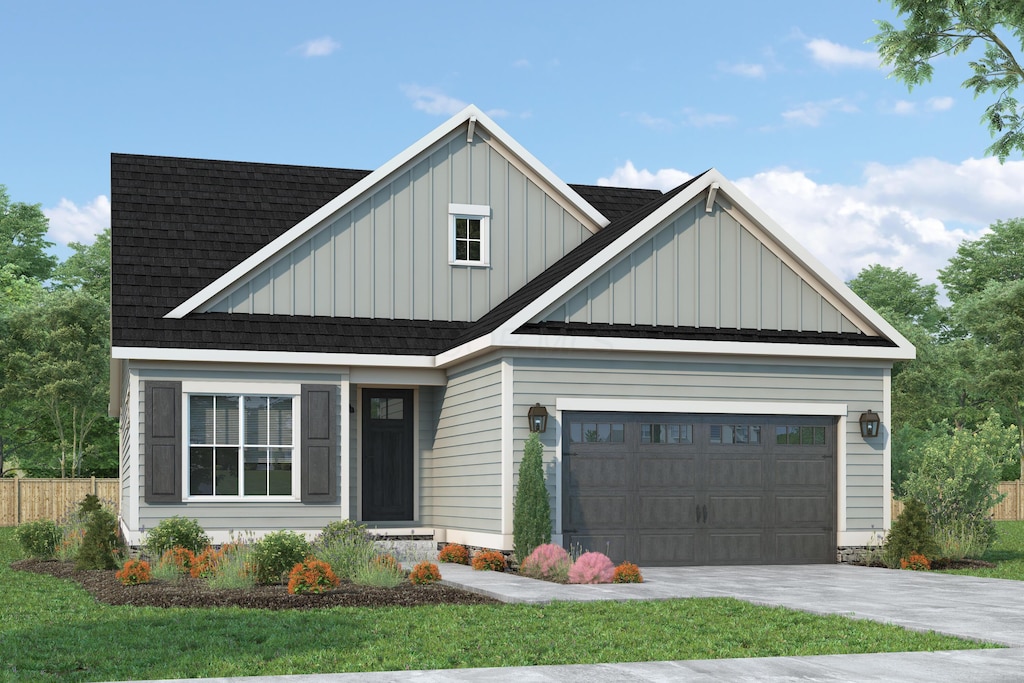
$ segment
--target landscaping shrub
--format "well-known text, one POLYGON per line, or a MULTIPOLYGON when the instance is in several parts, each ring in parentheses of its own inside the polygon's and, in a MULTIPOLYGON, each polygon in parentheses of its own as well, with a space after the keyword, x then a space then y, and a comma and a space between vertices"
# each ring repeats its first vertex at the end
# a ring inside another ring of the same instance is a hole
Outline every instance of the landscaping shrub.
POLYGON ((357 569, 353 579, 354 583, 361 585, 392 588, 404 582, 406 575, 393 556, 385 554, 374 558, 357 569))
POLYGON ((469 565, 470 562, 468 549, 464 546, 459 544, 446 544, 438 554, 438 559, 440 562, 457 563, 455 564, 469 565))
POLYGON ((191 574, 191 570, 196 558, 194 554, 190 549, 179 546, 175 546, 165 551, 161 556, 160 563, 174 567, 176 571, 182 574, 191 574))
POLYGON ((935 558, 939 552, 931 530, 926 509, 922 503, 915 499, 905 501, 904 510, 893 523, 882 552, 882 558, 885 565, 890 568, 899 568, 901 559, 917 554, 935 558))
POLYGON ((372 563, 377 566, 392 570, 400 570, 400 564, 394 556, 388 553, 377 554, 373 559, 372 563))
POLYGON ((540 441, 538 433, 531 433, 525 444, 523 458, 520 464, 518 487, 515 494, 513 514, 513 540, 515 556, 521 563, 537 546, 551 542, 551 511, 543 471, 543 446, 540 441))
POLYGON ((528 577, 565 583, 568 579, 568 572, 572 562, 567 551, 558 545, 548 543, 537 546, 533 551, 520 565, 519 572, 528 577))
POLYGON ((93 494, 88 494, 78 503, 79 512, 82 516, 86 516, 91 513, 102 509, 102 504, 97 495, 93 494))
POLYGON ((289 594, 322 593, 337 587, 340 582, 328 563, 316 559, 310 556, 294 566, 289 574, 288 589, 289 594))
POLYGON ((251 555, 251 570, 256 583, 267 585, 281 582, 284 574, 303 561, 311 552, 310 545, 302 535, 288 530, 283 530, 269 533, 253 545, 251 555))
POLYGON ((123 566, 115 575, 121 582, 125 586, 149 583, 151 579, 151 569, 149 563, 143 560, 136 560, 128 559, 123 566))
POLYGON ((365 532, 365 527, 349 520, 329 523, 317 537, 312 546, 313 555, 331 566, 333 572, 341 579, 352 580, 359 569, 368 564, 376 553, 372 538, 365 532))
POLYGON ((908 557, 900 559, 900 567, 903 569, 922 571, 931 570, 931 565, 929 560, 926 556, 919 554, 913 554, 908 557))
POLYGON ((206 579, 209 586, 215 590, 226 589, 248 589, 254 586, 255 582, 250 570, 251 563, 250 558, 252 546, 244 543, 230 543, 221 548, 222 555, 217 564, 215 572, 206 579))
POLYGON ((575 584, 585 584, 610 583, 614 577, 615 567, 611 560, 604 553, 594 552, 586 552, 577 559, 569 570, 568 575, 569 582, 575 584))
POLYGON ((16 528, 15 535, 18 542, 24 551, 31 557, 41 559, 50 559, 54 557, 57 549, 63 538, 63 533, 56 523, 50 520, 38 520, 23 523, 16 528))
POLYGON ((433 583, 441 580, 441 574, 437 565, 428 561, 424 561, 417 564, 409 575, 409 581, 415 585, 420 585, 433 583))
POLYGON ((997 491, 1004 464, 1013 459, 1017 443, 1016 428, 1003 427, 998 414, 993 411, 975 433, 965 429, 955 429, 948 433, 941 433, 925 442, 917 469, 908 476, 905 487, 909 495, 923 502, 933 529, 937 535, 947 539, 947 550, 967 549, 976 558, 995 541, 995 526, 989 517, 991 508, 1003 498, 997 491))
POLYGON ((151 558, 159 558, 168 550, 176 546, 188 549, 194 554, 199 554, 211 543, 210 539, 196 520, 176 516, 162 520, 147 533, 144 548, 151 558))
POLYGON ((79 552, 76 558, 75 565, 76 569, 113 569, 118 567, 118 560, 126 556, 126 549, 118 534, 117 521, 113 513, 106 509, 102 508, 89 513, 86 529, 79 552))
POLYGON ((475 570, 498 571, 504 571, 506 567, 506 561, 504 555, 497 551, 485 551, 481 550, 474 555, 472 561, 472 566, 475 570))
POLYGON ((638 565, 628 562, 623 562, 615 568, 613 575, 612 582, 617 584, 626 583, 643 583, 643 578, 638 565))
POLYGON ((194 578, 210 578, 216 573, 225 553, 224 549, 218 550, 213 549, 212 546, 207 546, 199 555, 195 555, 191 563, 189 570, 190 575, 194 578))

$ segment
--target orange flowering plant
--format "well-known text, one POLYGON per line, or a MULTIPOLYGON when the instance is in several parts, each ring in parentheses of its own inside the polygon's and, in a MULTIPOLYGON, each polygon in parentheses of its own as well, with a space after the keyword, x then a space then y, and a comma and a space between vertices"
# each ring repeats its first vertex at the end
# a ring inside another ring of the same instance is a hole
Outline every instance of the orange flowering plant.
POLYGON ((160 562, 175 566, 182 574, 190 574, 192 567, 196 560, 195 554, 189 549, 180 546, 176 546, 164 552, 160 562))
POLYGON ((379 567, 399 571, 400 566, 398 561, 392 554, 384 553, 373 557, 373 563, 379 567))
POLYGON ((208 578, 216 574, 219 565, 226 553, 226 547, 219 550, 212 549, 212 546, 207 546, 198 556, 193 555, 189 570, 190 575, 194 578, 208 578))
POLYGON ((151 578, 151 569, 148 562, 141 560, 136 560, 128 559, 120 571, 116 572, 115 576, 125 586, 142 584, 150 582, 151 578))
POLYGON ((497 551, 479 551, 474 556, 472 562, 473 569, 477 570, 502 571, 506 570, 506 561, 504 555, 497 551))
POLYGON ((288 590, 289 594, 322 593, 337 587, 340 581, 331 569, 329 564, 309 556, 302 562, 295 565, 289 575, 288 590))
POLYGON ((900 565, 902 569, 906 569, 923 571, 932 569, 931 568, 930 562, 926 556, 915 552, 908 557, 900 559, 900 565))
POLYGON ((469 552, 465 546, 458 544, 448 544, 438 553, 438 560, 441 562, 455 563, 465 565, 470 564, 469 552))
POLYGON ((643 578, 638 565, 628 562, 623 562, 615 568, 612 581, 615 583, 643 583, 643 578))
POLYGON ((424 561, 417 564, 409 575, 409 579, 412 584, 417 585, 428 584, 436 582, 441 579, 441 574, 437 565, 428 561, 424 561))

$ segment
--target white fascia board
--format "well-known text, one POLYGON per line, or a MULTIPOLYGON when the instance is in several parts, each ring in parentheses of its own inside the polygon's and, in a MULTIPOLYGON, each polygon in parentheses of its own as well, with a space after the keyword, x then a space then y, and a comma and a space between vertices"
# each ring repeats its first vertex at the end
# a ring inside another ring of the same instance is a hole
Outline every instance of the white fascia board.
POLYGON ((490 349, 494 346, 493 339, 493 334, 487 334, 472 340, 438 355, 435 360, 437 367, 442 368, 484 352, 490 349))
POLYGON ((819 280, 828 287, 869 323, 882 335, 910 354, 905 359, 913 359, 916 355, 916 349, 911 342, 869 306, 827 267, 804 247, 739 189, 732 183, 723 177, 717 182, 721 183, 720 190, 739 208, 772 237, 819 280))
POLYGON ((496 347, 517 347, 560 350, 671 353, 747 356, 822 358, 890 361, 913 359, 913 347, 908 351, 899 347, 880 347, 810 344, 728 341, 571 336, 564 335, 496 334, 493 342, 496 347))
POLYGON ((365 194, 396 171, 422 154, 471 118, 476 117, 477 126, 485 129, 516 155, 569 201, 602 228, 610 222, 592 206, 528 152, 487 116, 474 105, 470 105, 454 116, 287 231, 250 256, 169 312, 163 317, 177 319, 186 316, 209 302, 288 247, 361 198, 365 194))
POLYGON ((133 360, 272 364, 338 366, 366 366, 408 368, 435 368, 435 356, 407 355, 327 353, 209 349, 158 348, 150 347, 112 347, 112 357, 133 360))
POLYGON ((723 401, 707 400, 695 401, 681 400, 602 398, 586 398, 560 397, 556 400, 556 409, 560 411, 589 412, 670 413, 776 415, 811 416, 845 416, 848 412, 847 404, 816 403, 773 401, 723 401))

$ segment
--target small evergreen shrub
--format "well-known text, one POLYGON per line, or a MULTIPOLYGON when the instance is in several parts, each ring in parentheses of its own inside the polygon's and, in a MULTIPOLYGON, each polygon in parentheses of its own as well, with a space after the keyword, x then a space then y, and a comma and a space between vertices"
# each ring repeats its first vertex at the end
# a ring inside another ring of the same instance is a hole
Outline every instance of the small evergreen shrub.
POLYGON ((506 561, 504 555, 497 551, 479 551, 473 556, 472 563, 473 570, 494 571, 503 572, 506 568, 506 561))
POLYGON ((289 594, 322 593, 337 587, 340 582, 328 563, 316 559, 310 556, 294 566, 289 574, 288 589, 289 594))
POLYGON ((415 585, 421 585, 433 583, 441 580, 441 574, 437 565, 428 561, 424 561, 417 564, 409 575, 409 581, 415 585))
POLYGON ((568 571, 572 564, 569 554, 565 549, 558 545, 548 543, 538 546, 521 564, 519 570, 521 574, 533 578, 563 583, 568 581, 568 571))
POLYGON ((577 559, 569 570, 568 575, 569 582, 575 584, 586 584, 609 583, 613 580, 615 567, 611 560, 603 553, 595 552, 588 552, 583 554, 577 559))
POLYGON ((148 532, 144 546, 147 554, 154 558, 162 557, 166 551, 176 546, 188 549, 194 554, 199 554, 211 543, 210 539, 196 520, 175 516, 163 520, 155 527, 148 532))
POLYGON ((59 546, 63 539, 63 533, 56 523, 50 520, 37 520, 23 523, 16 528, 15 535, 19 544, 28 556, 39 559, 50 559, 54 557, 59 546))
POLYGON ((470 562, 468 549, 464 546, 459 544, 446 544, 438 554, 438 559, 440 562, 457 563, 455 564, 469 565, 470 562))
POLYGON ((288 530, 283 530, 270 533, 253 545, 251 556, 252 573, 256 583, 265 585, 280 583, 284 575, 301 562, 311 553, 310 545, 302 535, 288 530))
POLYGON ((525 443, 524 455, 519 467, 519 480, 514 499, 513 522, 513 539, 515 556, 521 563, 539 545, 551 543, 551 510, 543 472, 543 447, 537 432, 531 434, 525 443))
POLYGON ((904 510, 893 523, 883 549, 883 561, 888 568, 896 568, 900 567, 900 560, 914 554, 918 554, 933 558, 937 556, 938 548, 931 530, 925 506, 916 499, 910 499, 905 502, 904 510))
POLYGON ((79 509, 79 514, 84 517, 91 513, 102 509, 102 504, 97 495, 88 493, 78 505, 79 509))
POLYGON ((629 562, 623 562, 615 568, 612 580, 612 582, 620 584, 625 583, 643 583, 643 578, 638 566, 629 562))
POLYGON ((901 569, 905 569, 921 571, 926 571, 931 569, 931 564, 928 558, 920 554, 913 554, 908 557, 900 559, 900 565, 901 569))
POLYGON ((102 508, 89 513, 85 534, 75 564, 76 569, 114 569, 118 567, 119 559, 126 556, 126 549, 118 534, 117 521, 113 513, 102 508))
POLYGON ((149 583, 152 577, 149 563, 142 560, 134 560, 128 559, 120 571, 116 572, 115 576, 125 586, 149 583))

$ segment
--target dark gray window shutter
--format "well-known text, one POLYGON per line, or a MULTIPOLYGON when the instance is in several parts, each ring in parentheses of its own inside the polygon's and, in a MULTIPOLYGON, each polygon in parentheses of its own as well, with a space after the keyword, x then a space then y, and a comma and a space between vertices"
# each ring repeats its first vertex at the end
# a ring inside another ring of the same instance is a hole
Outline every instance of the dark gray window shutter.
POLYGON ((182 437, 181 382, 146 382, 145 406, 146 421, 145 430, 145 499, 147 503, 169 503, 182 501, 182 437))
POLYGON ((301 435, 300 446, 301 500, 305 502, 332 502, 337 499, 338 433, 336 406, 337 387, 329 385, 301 385, 301 435))

